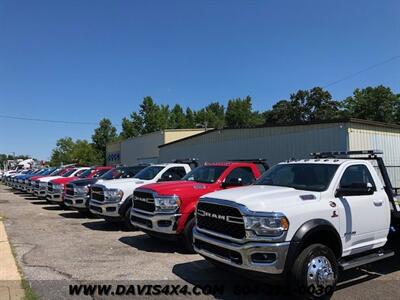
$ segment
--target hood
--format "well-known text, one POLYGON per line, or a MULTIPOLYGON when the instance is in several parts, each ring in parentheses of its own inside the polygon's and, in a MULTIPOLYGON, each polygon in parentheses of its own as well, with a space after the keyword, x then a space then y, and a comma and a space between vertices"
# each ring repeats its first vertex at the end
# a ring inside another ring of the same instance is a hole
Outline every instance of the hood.
POLYGON ((108 188, 118 188, 122 186, 130 186, 141 185, 149 183, 151 183, 151 181, 138 179, 134 178, 126 178, 122 179, 116 179, 103 181, 100 183, 101 182, 97 182, 97 184, 100 184, 108 188))
POLYGON ((321 193, 302 190, 297 190, 293 188, 273 186, 257 185, 253 185, 251 186, 243 187, 220 191, 208 194, 203 198, 212 198, 232 201, 244 205, 249 209, 253 211, 257 211, 270 212, 279 211, 287 207, 291 207, 301 205, 306 202, 313 202, 318 201, 321 193))
POLYGON ((39 181, 44 182, 48 182, 52 180, 54 180, 60 178, 65 178, 61 176, 44 176, 46 177, 41 177, 39 180, 39 181))
POLYGON ((50 181, 53 183, 56 184, 66 184, 72 181, 79 179, 78 177, 60 177, 62 178, 58 178, 50 181))
POLYGON ((47 177, 43 175, 36 175, 38 176, 33 176, 29 178, 33 181, 38 180, 44 177, 47 177))
POLYGON ((215 184, 210 184, 200 183, 193 181, 170 181, 166 182, 156 183, 151 184, 147 184, 141 187, 141 189, 146 189, 151 190, 155 192, 159 195, 172 195, 183 196, 198 197, 205 194, 209 193, 215 190, 215 184))
POLYGON ((100 180, 96 178, 87 178, 85 179, 80 179, 71 181, 70 183, 74 184, 76 186, 85 186, 94 184, 98 182, 100 180))

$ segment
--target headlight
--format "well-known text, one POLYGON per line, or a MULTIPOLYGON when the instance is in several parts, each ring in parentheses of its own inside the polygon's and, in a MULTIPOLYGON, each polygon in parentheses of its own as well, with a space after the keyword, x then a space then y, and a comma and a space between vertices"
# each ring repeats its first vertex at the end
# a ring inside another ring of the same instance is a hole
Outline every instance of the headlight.
POLYGON ((250 230, 254 232, 258 236, 267 236, 276 237, 281 235, 288 230, 289 226, 289 222, 285 216, 275 215, 269 216, 245 216, 244 221, 246 230, 250 230))
POLYGON ((124 194, 122 190, 118 189, 107 189, 109 190, 104 190, 104 196, 106 201, 114 202, 118 202, 122 200, 124 194))
POLYGON ((48 183, 46 182, 39 182, 39 187, 47 187, 48 183))
POLYGON ((171 196, 156 196, 154 199, 155 204, 156 208, 156 212, 172 212, 178 209, 181 203, 181 202, 178 196, 173 195, 171 196))
POLYGON ((82 195, 84 195, 88 194, 89 190, 90 189, 86 186, 81 186, 83 187, 75 187, 75 192, 80 195, 84 194, 82 195))

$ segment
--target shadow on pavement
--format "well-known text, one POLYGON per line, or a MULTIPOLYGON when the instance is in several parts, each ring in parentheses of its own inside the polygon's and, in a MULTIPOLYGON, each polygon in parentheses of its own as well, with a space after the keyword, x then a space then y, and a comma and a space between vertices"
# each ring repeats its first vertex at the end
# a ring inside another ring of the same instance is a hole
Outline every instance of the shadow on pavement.
POLYGON ((29 203, 36 205, 48 205, 47 201, 43 200, 34 199, 39 201, 32 201, 29 203))
POLYGON ((93 215, 82 212, 76 211, 72 211, 70 212, 60 213, 59 215, 65 218, 76 219, 97 219, 99 218, 93 215))
POLYGON ((294 299, 292 295, 287 294, 288 289, 284 286, 270 286, 260 281, 258 281, 244 277, 237 273, 220 269, 205 260, 198 260, 196 261, 178 264, 174 265, 172 272, 185 281, 196 286, 222 286, 224 291, 223 295, 215 295, 214 297, 218 299, 294 299))
POLYGON ((36 197, 33 196, 29 197, 24 197, 25 200, 30 200, 28 201, 36 200, 40 200, 36 197))
POLYGON ((366 265, 355 269, 349 270, 340 274, 340 281, 338 285, 336 290, 339 290, 378 278, 385 275, 396 272, 400 270, 400 256, 397 252, 396 255, 390 258, 366 265))
POLYGON ((122 237, 118 240, 127 245, 135 248, 142 251, 158 253, 183 253, 182 248, 177 242, 169 241, 155 238, 150 236, 146 234, 141 234, 143 235, 131 236, 122 237))
POLYGON ((89 229, 99 231, 116 231, 114 232, 121 231, 129 231, 124 228, 123 223, 114 222, 110 222, 103 220, 99 220, 101 221, 81 223, 83 226, 89 229))
POLYGON ((50 204, 45 201, 46 205, 47 204, 52 206, 50 206, 43 207, 41 208, 49 211, 55 211, 64 210, 64 208, 58 205, 50 204))

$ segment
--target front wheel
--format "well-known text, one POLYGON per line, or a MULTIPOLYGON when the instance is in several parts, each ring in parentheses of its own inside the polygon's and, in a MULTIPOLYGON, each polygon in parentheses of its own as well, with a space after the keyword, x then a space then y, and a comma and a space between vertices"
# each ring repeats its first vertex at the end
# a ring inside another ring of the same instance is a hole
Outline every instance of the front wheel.
POLYGON ((326 246, 321 244, 313 244, 304 249, 296 259, 291 272, 291 285, 293 292, 302 298, 307 299, 329 299, 332 295, 336 286, 338 275, 338 264, 335 256, 332 250, 326 246))
POLYGON ((192 254, 196 253, 193 246, 193 230, 195 223, 195 222, 194 218, 191 218, 191 219, 187 221, 186 225, 182 234, 182 242, 185 249, 188 254, 192 254))
POLYGON ((130 217, 131 207, 130 207, 125 211, 124 220, 124 224, 126 229, 130 231, 133 231, 137 229, 132 223, 131 224, 130 217))

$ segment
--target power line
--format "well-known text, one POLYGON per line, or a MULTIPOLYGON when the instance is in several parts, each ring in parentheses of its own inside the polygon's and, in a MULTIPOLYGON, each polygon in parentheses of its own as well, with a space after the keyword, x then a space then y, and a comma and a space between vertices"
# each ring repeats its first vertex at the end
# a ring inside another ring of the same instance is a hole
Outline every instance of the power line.
POLYGON ((322 87, 325 88, 334 85, 363 73, 377 67, 390 62, 399 58, 400 58, 400 55, 396 55, 398 56, 395 56, 380 62, 372 65, 366 68, 356 72, 350 74, 344 77, 329 83, 322 87))
POLYGON ((0 118, 7 119, 12 119, 28 121, 35 121, 40 122, 55 123, 66 124, 85 125, 96 125, 99 123, 93 122, 88 122, 74 121, 54 120, 44 119, 34 118, 24 117, 5 115, 0 115, 0 118))

